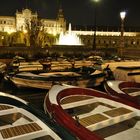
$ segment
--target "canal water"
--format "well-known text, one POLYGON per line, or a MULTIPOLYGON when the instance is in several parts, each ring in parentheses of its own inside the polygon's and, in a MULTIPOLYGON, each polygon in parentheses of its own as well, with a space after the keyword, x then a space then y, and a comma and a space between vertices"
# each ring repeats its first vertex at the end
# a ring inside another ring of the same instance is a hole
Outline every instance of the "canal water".
MULTIPOLYGON (((38 108, 42 110, 43 110, 43 106, 45 97, 48 91, 48 90, 43 89, 31 88, 26 88, 28 87, 22 88, 18 88, 11 82, 2 78, 0 81, 0 91, 13 95, 14 95, 25 100, 26 101, 34 105, 38 108)), ((103 85, 99 85, 101 86, 95 87, 96 90, 104 91, 103 85)))
POLYGON ((37 108, 42 109, 43 109, 44 99, 48 91, 49 90, 45 90, 34 88, 18 88, 11 82, 2 78, 0 81, 0 91, 3 92, 13 95, 14 95, 23 99, 30 103, 31 103, 37 107, 37 108))

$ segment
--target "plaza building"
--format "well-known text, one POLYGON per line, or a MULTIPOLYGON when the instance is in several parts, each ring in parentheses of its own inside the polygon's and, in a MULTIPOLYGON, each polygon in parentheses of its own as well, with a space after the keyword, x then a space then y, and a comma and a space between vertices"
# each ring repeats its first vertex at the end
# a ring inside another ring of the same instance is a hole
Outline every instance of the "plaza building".
POLYGON ((0 32, 6 32, 11 33, 16 31, 16 22, 15 17, 5 16, 0 16, 0 32))
MULTIPOLYGON (((104 48, 115 48, 119 46, 121 41, 120 39, 121 33, 120 31, 96 31, 96 47, 97 49, 104 48)), ((129 47, 140 48, 140 32, 135 32, 131 31, 133 32, 124 32, 124 47, 129 48, 129 47)), ((84 44, 89 47, 93 47, 93 41, 94 31, 87 31, 83 30, 85 31, 79 30, 73 30, 72 32, 78 35, 81 39, 83 43, 84 44)))
MULTIPOLYGON (((38 19, 41 21, 41 25, 42 25, 45 32, 49 34, 55 35, 59 35, 63 32, 64 33, 68 32, 66 20, 64 17, 63 11, 62 8, 59 8, 56 19, 49 19, 45 18, 41 19, 38 14, 37 12, 33 12, 29 9, 25 8, 27 9, 23 9, 20 11, 16 10, 15 16, 0 16, 0 33, 1 31, 0 38, 0 46, 11 46, 7 43, 8 38, 5 37, 2 33, 7 32, 5 33, 11 34, 11 33, 20 31, 26 33, 26 21, 30 21, 29 22, 33 19, 38 19)), ((118 31, 102 30, 97 30, 96 33, 96 47, 97 49, 104 48, 117 48, 120 46, 121 38, 120 40, 121 35, 120 28, 118 31)), ((94 28, 90 29, 77 29, 73 28, 74 26, 73 24, 71 32, 76 35, 79 36, 82 41, 82 42, 86 47, 91 48, 93 47, 94 33, 94 28)), ((133 48, 140 49, 140 32, 132 31, 124 31, 124 47, 127 48, 133 48)), ((20 36, 22 37, 18 38, 16 43, 21 44, 25 44, 25 46, 29 46, 30 45, 25 37, 20 36)), ((56 43, 54 39, 51 44, 56 43)), ((44 47, 45 45, 46 41, 44 39, 44 47)))
POLYGON ((40 19, 40 21, 42 22, 41 23, 46 32, 50 34, 57 35, 55 34, 60 34, 60 32, 64 32, 66 29, 66 22, 64 18, 62 9, 60 8, 58 12, 58 15, 56 19, 41 19, 39 18, 38 14, 36 13, 38 12, 33 12, 29 9, 23 9, 22 11, 18 11, 17 9, 15 16, 0 16, 0 32, 6 32, 10 34, 10 33, 20 31, 26 32, 26 21, 31 22, 32 19, 40 19))

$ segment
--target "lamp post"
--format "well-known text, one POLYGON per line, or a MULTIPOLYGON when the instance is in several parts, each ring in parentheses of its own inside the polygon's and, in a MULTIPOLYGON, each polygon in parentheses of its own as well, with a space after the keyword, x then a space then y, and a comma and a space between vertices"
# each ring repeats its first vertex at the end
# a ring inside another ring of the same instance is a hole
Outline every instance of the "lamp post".
POLYGON ((98 0, 91 0, 94 1, 95 4, 94 9, 94 29, 93 42, 93 50, 96 50, 96 27, 97 13, 97 3, 100 1, 98 0))
POLYGON ((121 31, 120 35, 121 39, 120 38, 121 43, 120 41, 120 46, 118 50, 118 56, 119 54, 121 58, 123 56, 124 42, 124 20, 126 16, 126 12, 125 11, 121 11, 123 12, 120 12, 121 24, 121 31))

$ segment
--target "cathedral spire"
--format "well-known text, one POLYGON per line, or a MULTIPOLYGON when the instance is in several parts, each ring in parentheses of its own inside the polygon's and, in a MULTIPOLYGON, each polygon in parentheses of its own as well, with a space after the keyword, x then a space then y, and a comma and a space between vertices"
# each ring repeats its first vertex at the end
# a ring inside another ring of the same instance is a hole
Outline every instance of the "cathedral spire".
POLYGON ((58 11, 57 18, 59 19, 63 19, 64 17, 62 7, 62 1, 61 0, 57 0, 58 7, 58 11))
POLYGON ((61 5, 59 6, 58 15, 58 19, 60 19, 64 18, 63 10, 61 5))

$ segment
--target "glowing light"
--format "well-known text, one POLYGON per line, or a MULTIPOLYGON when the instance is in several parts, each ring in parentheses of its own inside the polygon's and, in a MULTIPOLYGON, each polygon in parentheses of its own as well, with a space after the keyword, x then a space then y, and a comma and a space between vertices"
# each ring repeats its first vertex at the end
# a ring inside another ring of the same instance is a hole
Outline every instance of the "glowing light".
POLYGON ((99 0, 94 0, 95 2, 99 2, 99 0))
POLYGON ((123 21, 126 15, 126 12, 125 11, 121 11, 123 12, 120 12, 120 16, 123 21))
POLYGON ((77 34, 72 33, 71 28, 71 24, 69 24, 69 26, 68 33, 64 34, 65 33, 61 33, 58 41, 56 44, 59 45, 83 45, 80 38, 76 35, 77 34))
POLYGON ((96 2, 96 3, 100 1, 101 0, 91 0, 92 2, 96 2))

